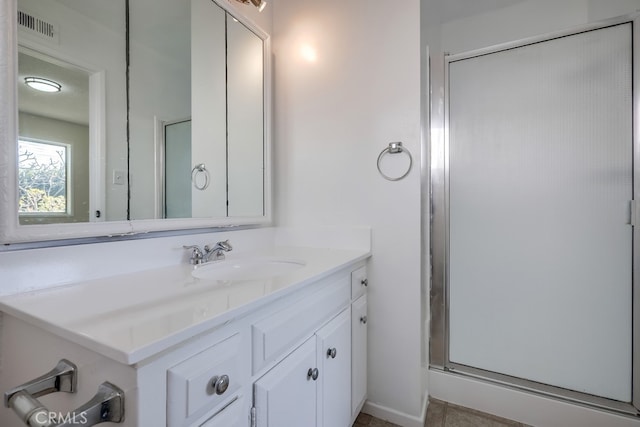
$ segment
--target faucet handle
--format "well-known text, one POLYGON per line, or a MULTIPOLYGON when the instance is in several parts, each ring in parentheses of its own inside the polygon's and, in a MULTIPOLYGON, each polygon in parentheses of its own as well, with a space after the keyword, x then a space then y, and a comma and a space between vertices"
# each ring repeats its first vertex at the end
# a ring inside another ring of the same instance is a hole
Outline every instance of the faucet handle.
POLYGON ((223 251, 227 252, 232 250, 233 248, 228 239, 227 240, 219 242, 218 242, 214 245, 207 245, 204 247, 205 253, 208 253, 214 251, 223 251))
POLYGON ((202 250, 196 245, 192 245, 188 246, 184 245, 183 248, 186 249, 191 250, 191 256, 189 260, 190 264, 196 265, 202 263, 204 256, 202 250))

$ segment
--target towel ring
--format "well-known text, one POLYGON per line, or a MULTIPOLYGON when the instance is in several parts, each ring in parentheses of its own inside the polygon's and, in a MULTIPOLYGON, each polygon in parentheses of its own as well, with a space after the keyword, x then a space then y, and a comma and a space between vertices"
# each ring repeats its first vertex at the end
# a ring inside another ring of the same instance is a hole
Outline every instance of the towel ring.
POLYGON ((391 142, 379 155, 377 161, 377 168, 382 177, 390 181, 396 181, 400 180, 404 178, 408 175, 412 168, 413 159, 411 154, 408 149, 404 148, 401 142, 391 142), (402 152, 406 153, 409 158, 409 165, 407 171, 399 177, 390 177, 383 173, 380 166, 380 162, 383 156, 388 153, 391 154, 397 154, 402 152))
POLYGON ((210 174, 206 167, 204 163, 195 165, 191 172, 191 178, 193 185, 196 189, 202 191, 209 187, 210 181, 210 174), (205 180, 203 185, 198 185, 197 178, 199 173, 204 173, 205 180))

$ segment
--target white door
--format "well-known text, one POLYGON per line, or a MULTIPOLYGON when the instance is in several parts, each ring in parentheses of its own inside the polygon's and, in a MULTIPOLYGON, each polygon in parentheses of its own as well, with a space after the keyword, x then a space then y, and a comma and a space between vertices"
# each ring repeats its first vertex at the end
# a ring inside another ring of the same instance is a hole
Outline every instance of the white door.
POLYGON ((631 22, 503 50, 448 59, 448 199, 449 361, 453 363, 516 377, 625 402, 631 401, 632 355, 632 227, 630 223, 630 202, 633 198, 632 26, 631 22))
POLYGON ((349 427, 351 420, 351 379, 350 375, 351 361, 351 311, 349 307, 316 333, 317 343, 317 364, 319 371, 318 384, 319 388, 318 413, 317 427, 349 427))
POLYGON ((254 391, 257 427, 314 427, 316 423, 316 403, 317 399, 316 382, 313 378, 313 371, 316 367, 316 346, 315 337, 312 337, 290 354, 254 384, 254 391))

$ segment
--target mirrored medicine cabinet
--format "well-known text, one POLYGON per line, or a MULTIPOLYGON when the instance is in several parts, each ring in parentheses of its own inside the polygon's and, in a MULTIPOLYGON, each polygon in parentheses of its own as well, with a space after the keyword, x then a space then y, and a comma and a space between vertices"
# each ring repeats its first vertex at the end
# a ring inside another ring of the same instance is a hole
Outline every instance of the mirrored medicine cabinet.
POLYGON ((270 113, 269 109, 270 87, 269 37, 228 2, 207 0, 19 0, 4 2, 0 17, 4 33, 18 35, 2 42, 3 56, 12 59, 0 87, 4 99, 16 99, 15 107, 6 104, 1 113, 0 163, 7 166, 0 175, 1 216, 0 243, 13 243, 125 234, 153 231, 268 223, 270 219, 270 113))

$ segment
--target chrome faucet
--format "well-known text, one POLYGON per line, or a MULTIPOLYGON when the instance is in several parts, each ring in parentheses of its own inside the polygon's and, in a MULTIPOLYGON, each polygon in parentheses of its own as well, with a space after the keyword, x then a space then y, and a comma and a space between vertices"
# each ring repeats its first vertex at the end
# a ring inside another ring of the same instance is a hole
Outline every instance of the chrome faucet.
POLYGON ((197 265, 212 261, 224 260, 225 258, 224 252, 231 251, 233 248, 227 239, 226 241, 217 242, 213 247, 206 245, 202 251, 198 245, 183 246, 184 249, 191 249, 191 256, 189 259, 190 264, 197 265))

